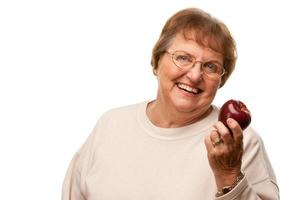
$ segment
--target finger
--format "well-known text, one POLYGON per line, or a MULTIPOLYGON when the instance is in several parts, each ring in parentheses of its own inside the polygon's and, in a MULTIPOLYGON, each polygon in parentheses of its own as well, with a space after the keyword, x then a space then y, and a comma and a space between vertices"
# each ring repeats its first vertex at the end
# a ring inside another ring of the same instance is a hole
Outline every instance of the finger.
POLYGON ((231 129, 233 140, 237 143, 241 143, 243 139, 243 132, 237 121, 231 118, 228 118, 227 121, 227 123, 230 129, 231 129))
POLYGON ((217 130, 212 130, 210 134, 210 138, 212 143, 214 147, 221 145, 223 142, 222 137, 221 139, 220 135, 217 130))
POLYGON ((218 131, 221 138, 224 142, 225 145, 228 145, 233 143, 233 139, 231 135, 230 131, 223 123, 219 121, 219 123, 218 121, 215 125, 215 127, 218 131))
POLYGON ((211 140, 210 135, 207 135, 205 138, 204 142, 205 142, 206 149, 207 149, 209 155, 214 149, 214 147, 211 140))

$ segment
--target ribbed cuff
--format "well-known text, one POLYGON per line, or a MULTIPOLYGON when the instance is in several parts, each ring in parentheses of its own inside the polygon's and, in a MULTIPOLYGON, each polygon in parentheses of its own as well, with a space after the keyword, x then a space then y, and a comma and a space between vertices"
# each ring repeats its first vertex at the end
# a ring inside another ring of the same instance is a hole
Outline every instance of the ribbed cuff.
POLYGON ((235 198, 243 192, 248 186, 248 182, 246 178, 246 176, 244 176, 244 177, 231 191, 226 194, 223 195, 219 197, 214 198, 217 200, 230 200, 235 198))

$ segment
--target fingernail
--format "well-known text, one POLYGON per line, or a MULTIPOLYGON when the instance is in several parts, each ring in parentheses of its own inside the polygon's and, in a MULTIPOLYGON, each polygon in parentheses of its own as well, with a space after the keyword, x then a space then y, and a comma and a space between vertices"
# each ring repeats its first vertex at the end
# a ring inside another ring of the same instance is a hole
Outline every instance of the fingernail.
POLYGON ((232 119, 230 118, 228 118, 227 121, 228 124, 231 124, 232 123, 232 119))

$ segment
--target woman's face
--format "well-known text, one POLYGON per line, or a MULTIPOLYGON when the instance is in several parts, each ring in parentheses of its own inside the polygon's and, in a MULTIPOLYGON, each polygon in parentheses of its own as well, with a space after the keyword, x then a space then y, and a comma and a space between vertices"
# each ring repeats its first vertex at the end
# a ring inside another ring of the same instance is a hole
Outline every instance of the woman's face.
POLYGON ((188 70, 182 70, 175 65, 172 60, 172 55, 165 53, 159 61, 157 70, 158 86, 158 95, 157 97, 158 101, 162 101, 165 105, 169 106, 178 111, 186 113, 203 114, 209 109, 221 82, 221 78, 212 78, 202 73, 200 66, 200 62, 205 62, 214 60, 223 63, 223 59, 222 55, 212 50, 212 49, 200 46, 193 40, 188 40, 183 37, 182 34, 177 34, 171 42, 171 46, 169 47, 168 52, 172 53, 176 51, 184 51, 195 57, 198 62, 196 63, 194 67, 188 70))

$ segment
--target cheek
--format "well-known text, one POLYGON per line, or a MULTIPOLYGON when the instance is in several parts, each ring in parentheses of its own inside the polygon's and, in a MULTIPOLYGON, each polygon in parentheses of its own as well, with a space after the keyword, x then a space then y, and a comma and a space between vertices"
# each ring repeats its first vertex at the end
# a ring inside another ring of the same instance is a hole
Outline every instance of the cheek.
POLYGON ((167 62, 163 62, 163 60, 159 65, 157 71, 157 76, 159 80, 163 81, 171 81, 176 79, 181 76, 181 71, 179 71, 176 67, 172 66, 173 65, 167 62))
POLYGON ((219 88, 221 81, 219 80, 210 80, 206 82, 206 86, 207 90, 210 95, 215 95, 217 91, 219 88))

